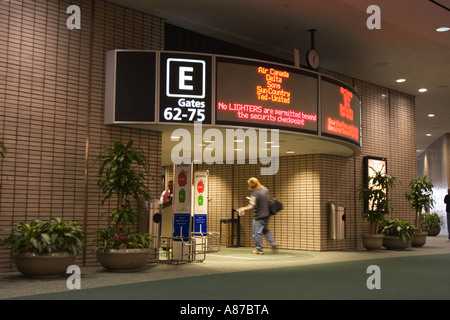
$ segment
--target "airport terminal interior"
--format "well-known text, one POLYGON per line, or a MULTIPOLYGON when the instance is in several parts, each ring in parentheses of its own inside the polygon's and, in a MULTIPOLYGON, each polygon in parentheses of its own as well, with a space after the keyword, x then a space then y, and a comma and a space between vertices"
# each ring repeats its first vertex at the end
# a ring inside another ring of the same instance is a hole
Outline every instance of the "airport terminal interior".
MULTIPOLYGON (((449 299, 450 238, 446 202, 450 179, 450 7, 448 1, 393 1, 233 0, 203 1, 150 0, 12 0, 0 2, 0 299, 63 300, 300 300, 449 299), (55 254, 59 245, 71 259, 56 276, 50 274, 49 257, 29 268, 18 262, 55 254), (391 248, 386 241, 393 236, 391 228, 407 232, 400 236, 403 248, 391 248), (381 245, 377 248, 368 247, 365 237, 376 233, 381 245), (375 186, 375 177, 392 179, 393 185, 375 186), (269 199, 281 202, 281 210, 270 213, 269 199), (413 238, 424 231, 423 243, 417 244, 413 238), (364 198, 369 189, 382 198, 364 198), (248 179, 256 177, 260 184, 254 189, 248 179), (412 187, 420 183, 426 186, 422 193, 412 187), (121 267, 112 267, 114 252, 121 267), (260 201, 262 186, 269 191, 260 201), (36 274, 43 265, 47 275, 36 274)), ((176 313, 192 315, 204 309, 176 309, 176 313)), ((250 310, 264 315, 266 308, 250 310)))

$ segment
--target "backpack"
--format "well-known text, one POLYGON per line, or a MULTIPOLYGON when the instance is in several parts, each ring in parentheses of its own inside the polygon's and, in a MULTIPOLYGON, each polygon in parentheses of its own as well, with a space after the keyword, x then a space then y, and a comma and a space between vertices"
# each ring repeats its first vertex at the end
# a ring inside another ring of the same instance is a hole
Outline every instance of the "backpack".
POLYGON ((274 215, 283 209, 283 205, 280 201, 275 198, 269 200, 269 209, 270 215, 274 215))

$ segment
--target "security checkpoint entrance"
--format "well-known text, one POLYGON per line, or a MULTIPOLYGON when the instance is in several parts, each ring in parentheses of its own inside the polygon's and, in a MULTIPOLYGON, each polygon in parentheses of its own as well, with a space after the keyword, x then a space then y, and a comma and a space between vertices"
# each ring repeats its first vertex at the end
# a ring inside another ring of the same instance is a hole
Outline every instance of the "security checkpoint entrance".
POLYGON ((219 233, 208 232, 208 186, 209 171, 193 171, 193 164, 181 164, 174 164, 173 169, 173 197, 170 201, 161 205, 161 217, 156 252, 156 261, 161 262, 174 263, 201 262, 205 260, 207 252, 219 251, 219 233))

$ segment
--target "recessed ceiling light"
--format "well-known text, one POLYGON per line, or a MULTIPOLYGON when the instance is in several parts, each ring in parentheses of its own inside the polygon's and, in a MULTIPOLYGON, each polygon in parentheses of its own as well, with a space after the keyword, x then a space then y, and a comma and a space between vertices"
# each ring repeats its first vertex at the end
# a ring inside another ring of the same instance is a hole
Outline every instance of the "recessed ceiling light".
POLYGON ((435 114, 428 114, 428 118, 429 116, 430 118, 435 116, 435 114))
POLYGON ((422 93, 427 91, 427 89, 426 88, 422 88, 417 91, 421 92, 422 92, 422 93))
POLYGON ((396 82, 401 83, 406 81, 406 79, 402 79, 404 78, 400 79, 397 79, 396 82))
POLYGON ((445 32, 450 30, 450 28, 448 27, 440 27, 435 30, 438 32, 445 32))
POLYGON ((294 154, 295 152, 291 150, 286 151, 287 154, 294 154))
POLYGON ((431 133, 427 133, 427 134, 425 135, 429 137, 433 135, 431 133))
POLYGON ((178 140, 182 137, 178 136, 172 136, 170 137, 171 141, 180 141, 178 140))

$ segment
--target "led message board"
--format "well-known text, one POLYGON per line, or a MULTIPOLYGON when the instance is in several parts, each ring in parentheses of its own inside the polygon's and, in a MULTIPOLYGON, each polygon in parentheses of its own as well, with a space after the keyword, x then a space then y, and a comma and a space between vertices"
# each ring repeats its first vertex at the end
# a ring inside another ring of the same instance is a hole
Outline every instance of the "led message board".
POLYGON ((160 53, 160 76, 159 115, 159 122, 164 123, 192 123, 199 121, 205 124, 211 124, 211 105, 212 97, 211 93, 212 79, 212 57, 208 55, 197 55, 173 53, 160 53))
POLYGON ((277 128, 289 130, 317 133, 318 128, 317 97, 318 78, 316 74, 284 66, 255 61, 217 57, 216 62, 216 124, 234 125, 277 128))
POLYGON ((107 117, 109 122, 155 122, 156 74, 156 53, 149 51, 128 51, 116 50, 118 51, 108 51, 107 56, 105 103, 108 107, 105 111, 105 117, 107 117))
POLYGON ((198 121, 209 125, 271 128, 339 139, 359 147, 361 146, 361 118, 360 97, 355 89, 334 79, 309 70, 263 61, 206 54, 158 51, 112 50, 107 53, 106 62, 105 101, 105 124, 131 125, 136 124, 193 124, 198 121))
POLYGON ((352 88, 331 78, 321 76, 321 125, 322 135, 325 136, 336 137, 345 140, 347 140, 360 146, 360 138, 361 134, 360 129, 360 98, 357 92, 352 88))

